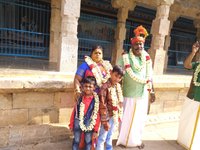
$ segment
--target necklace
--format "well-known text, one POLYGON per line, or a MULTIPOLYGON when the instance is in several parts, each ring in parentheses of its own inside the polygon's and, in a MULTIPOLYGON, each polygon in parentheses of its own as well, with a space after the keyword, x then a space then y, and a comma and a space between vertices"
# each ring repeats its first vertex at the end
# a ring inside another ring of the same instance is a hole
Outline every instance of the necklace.
POLYGON ((89 66, 93 74, 97 81, 97 85, 100 86, 101 86, 103 82, 104 84, 110 77, 110 70, 112 70, 112 67, 110 63, 108 62, 110 61, 105 61, 103 60, 101 64, 102 64, 103 68, 106 70, 106 74, 104 78, 103 76, 99 66, 98 67, 97 63, 92 60, 89 56, 85 56, 85 61, 89 66))
POLYGON ((93 92, 95 93, 93 93, 95 101, 94 108, 92 115, 90 119, 91 119, 89 126, 86 127, 85 123, 84 125, 84 113, 85 106, 82 101, 80 104, 80 113, 79 111, 80 126, 81 130, 87 132, 85 131, 89 131, 93 130, 94 127, 96 123, 97 115, 99 108, 99 99, 97 93, 93 92))
POLYGON ((195 70, 194 75, 193 82, 195 86, 200 86, 200 82, 196 81, 198 80, 198 76, 200 72, 200 64, 198 64, 197 68, 195 70))
POLYGON ((111 86, 108 90, 110 91, 111 95, 113 110, 113 117, 115 124, 115 125, 117 128, 119 123, 118 119, 122 120, 123 110, 123 108, 121 108, 117 105, 121 102, 123 102, 123 98, 122 91, 121 87, 119 83, 117 83, 116 86, 112 87, 111 86))

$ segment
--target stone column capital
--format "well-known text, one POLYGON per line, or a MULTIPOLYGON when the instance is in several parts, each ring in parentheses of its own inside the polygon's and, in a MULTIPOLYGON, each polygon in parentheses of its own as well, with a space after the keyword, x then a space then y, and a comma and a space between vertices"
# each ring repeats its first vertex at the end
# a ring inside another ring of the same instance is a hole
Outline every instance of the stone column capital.
POLYGON ((196 19, 195 21, 194 19, 194 24, 195 28, 200 28, 200 19, 196 19))
POLYGON ((81 0, 61 0, 61 16, 65 16, 66 14, 66 16, 75 17, 79 18, 80 16, 81 0))
POLYGON ((156 0, 156 4, 159 5, 172 5, 174 2, 174 0, 156 0))
POLYGON ((136 5, 135 0, 112 0, 111 3, 113 8, 127 8, 129 10, 134 10, 134 9, 136 5))
POLYGON ((169 20, 173 22, 177 20, 180 16, 180 14, 176 12, 171 9, 170 8, 169 16, 169 20))

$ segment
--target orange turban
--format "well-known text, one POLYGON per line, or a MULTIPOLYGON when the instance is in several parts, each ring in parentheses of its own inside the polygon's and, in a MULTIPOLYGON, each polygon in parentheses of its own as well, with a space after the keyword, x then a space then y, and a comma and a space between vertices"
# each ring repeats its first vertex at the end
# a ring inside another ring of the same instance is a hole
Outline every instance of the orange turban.
POLYGON ((146 38, 148 35, 148 33, 146 29, 141 25, 137 27, 134 31, 135 37, 133 38, 131 38, 131 43, 132 45, 136 43, 136 42, 140 42, 144 43, 146 38))
POLYGON ((137 37, 131 38, 131 44, 133 45, 138 42, 140 42, 144 43, 145 42, 145 38, 144 38, 140 36, 135 36, 137 37))

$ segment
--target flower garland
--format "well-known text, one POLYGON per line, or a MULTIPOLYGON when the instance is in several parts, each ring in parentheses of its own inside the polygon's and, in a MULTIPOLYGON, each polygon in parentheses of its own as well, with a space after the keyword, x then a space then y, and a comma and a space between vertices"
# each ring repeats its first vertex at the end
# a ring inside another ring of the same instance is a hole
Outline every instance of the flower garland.
POLYGON ((123 102, 123 98, 122 91, 121 87, 119 83, 117 83, 116 86, 112 87, 111 86, 108 90, 110 91, 111 95, 113 110, 113 116, 114 122, 117 128, 119 123, 118 120, 118 119, 122 120, 123 110, 123 108, 121 108, 117 105, 121 102, 123 102))
MULTIPOLYGON (((146 59, 145 59, 146 63, 145 61, 144 63, 144 58, 147 58, 146 57, 145 52, 143 52, 142 55, 142 59, 143 63, 141 63, 145 66, 141 67, 140 66, 139 68, 141 68, 136 70, 136 71, 140 72, 141 70, 139 69, 141 69, 145 67, 146 65, 147 67, 147 74, 145 78, 139 77, 134 73, 131 67, 131 65, 129 59, 129 55, 127 54, 123 54, 123 60, 125 69, 128 74, 134 81, 144 84, 146 84, 148 92, 149 91, 153 90, 152 89, 152 85, 150 73, 151 62, 149 58, 149 60, 146 61, 146 59)), ((135 67, 136 60, 135 56, 130 58, 132 59, 133 62, 134 66, 134 68, 137 68, 139 67, 137 67, 135 67)), ((133 55, 132 52, 130 49, 131 53, 128 54, 133 55)))
POLYGON ((112 68, 111 64, 107 61, 102 61, 102 63, 101 63, 104 68, 106 71, 106 75, 104 78, 101 71, 99 67, 96 62, 93 61, 89 56, 85 56, 85 61, 89 66, 90 67, 93 74, 97 81, 97 85, 100 86, 103 84, 101 83, 105 83, 110 77, 110 70, 112 70, 112 68))
POLYGON ((91 118, 91 122, 90 122, 89 126, 86 127, 84 123, 84 112, 85 106, 82 101, 80 104, 80 113, 79 111, 80 126, 81 130, 87 132, 85 131, 89 131, 93 130, 94 126, 95 126, 98 112, 99 108, 99 98, 97 94, 98 93, 93 92, 95 93, 93 93, 95 101, 94 108, 91 118))
POLYGON ((198 76, 200 72, 200 63, 195 70, 194 75, 193 82, 195 86, 200 86, 200 82, 196 81, 198 80, 198 76))
POLYGON ((130 54, 130 58, 131 58, 133 62, 133 66, 137 71, 141 71, 145 66, 146 58, 144 53, 142 53, 141 58, 141 66, 138 61, 137 62, 134 53, 133 55, 132 49, 130 49, 129 54, 130 54))
POLYGON ((130 62, 129 59, 128 54, 123 54, 123 56, 124 66, 126 71, 132 79, 136 81, 137 82, 144 84, 146 83, 148 79, 144 78, 137 77, 137 76, 133 71, 131 68, 130 62))

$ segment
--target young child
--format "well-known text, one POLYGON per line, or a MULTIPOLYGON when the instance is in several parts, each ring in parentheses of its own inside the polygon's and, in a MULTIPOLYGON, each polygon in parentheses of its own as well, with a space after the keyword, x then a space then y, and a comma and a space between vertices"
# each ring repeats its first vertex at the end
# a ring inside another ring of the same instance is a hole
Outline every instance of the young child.
POLYGON ((119 83, 121 80, 124 74, 124 72, 121 67, 116 65, 117 66, 114 66, 112 71, 111 72, 111 76, 109 80, 105 83, 102 86, 100 90, 99 96, 100 104, 100 111, 101 125, 97 143, 97 147, 96 150, 104 150, 104 143, 106 143, 106 150, 108 150, 112 149, 112 136, 114 132, 116 127, 118 127, 119 121, 121 119, 123 111, 122 109, 123 97, 121 87, 119 83))
POLYGON ((85 144, 84 150, 89 150, 93 147, 92 142, 93 141, 97 138, 97 134, 99 127, 100 122, 99 107, 99 100, 98 96, 94 91, 96 87, 96 80, 93 76, 89 76, 85 78, 84 78, 82 82, 82 93, 80 98, 79 98, 77 103, 72 113, 69 126, 72 131, 74 135, 74 137, 72 147, 73 150, 79 150, 79 145, 82 137, 84 137, 84 146, 85 144), (82 136, 82 133, 84 133, 84 136, 82 136))

